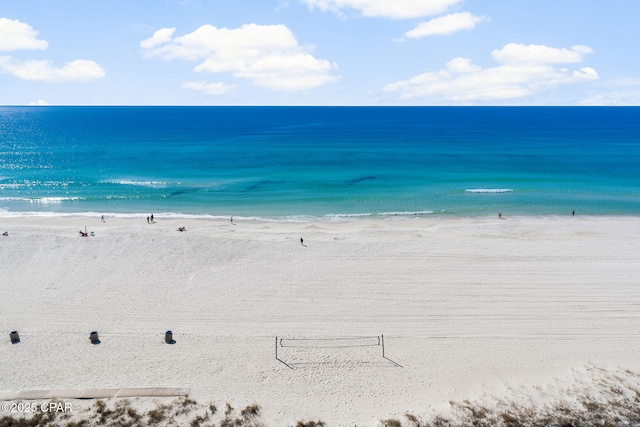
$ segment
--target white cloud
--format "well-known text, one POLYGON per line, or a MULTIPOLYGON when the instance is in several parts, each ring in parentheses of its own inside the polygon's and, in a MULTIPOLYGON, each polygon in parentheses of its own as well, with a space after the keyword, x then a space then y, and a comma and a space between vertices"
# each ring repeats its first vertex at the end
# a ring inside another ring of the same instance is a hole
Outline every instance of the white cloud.
MULTIPOLYGON (((69 81, 86 81, 104 77, 105 73, 104 69, 94 62, 89 60, 75 60, 67 63, 62 67, 56 67, 48 60, 16 60, 9 56, 0 56, 0 72, 12 75, 18 78, 26 80, 37 80, 50 82, 69 81)), ((30 50, 47 49, 48 45, 46 41, 37 39, 38 32, 29 25, 16 20, 12 20, 5 18, 0 18, 0 51, 30 50)))
POLYGON ((631 78, 623 77, 601 82, 598 86, 602 92, 598 93, 594 93, 579 102, 580 105, 597 106, 640 106, 640 79, 636 78, 631 78))
POLYGON ((166 43, 170 41, 172 36, 176 29, 174 28, 163 28, 156 31, 151 38, 146 39, 140 42, 140 47, 147 49, 151 49, 161 44, 166 43))
POLYGON ((48 48, 48 43, 44 40, 37 39, 38 32, 34 30, 31 26, 18 20, 13 20, 5 18, 0 18, 0 51, 31 50, 40 50, 48 48))
POLYGON ((29 102, 28 105, 31 106, 45 106, 49 105, 49 103, 41 99, 38 99, 40 100, 29 102))
POLYGON ((433 19, 427 22, 420 23, 416 28, 405 33, 405 36, 411 38, 419 38, 432 35, 447 35, 462 30, 470 30, 474 28, 477 23, 487 19, 482 16, 475 16, 468 12, 464 12, 462 13, 456 13, 447 15, 433 19))
MULTIPOLYGON (((554 67, 548 64, 552 61, 560 62, 563 56, 554 54, 565 52, 565 49, 556 49, 544 46, 536 46, 532 49, 522 49, 522 52, 536 52, 535 55, 516 55, 512 57, 507 55, 500 57, 504 64, 491 68, 482 68, 473 64, 469 58, 456 58, 449 62, 444 69, 434 72, 427 72, 411 78, 386 85, 383 90, 389 93, 397 93, 402 99, 419 98, 427 98, 440 103, 473 103, 485 101, 507 100, 521 98, 560 85, 592 81, 599 78, 598 74, 592 67, 585 67, 575 70, 554 67), (548 55, 537 55, 537 52, 556 53, 548 55)), ((582 46, 579 50, 586 53, 588 48, 582 46)), ((508 51, 507 46, 497 52, 508 51)), ((572 55, 566 55, 565 63, 568 59, 572 55)))
POLYGON ((7 56, 0 57, 0 58, 0 71, 25 80, 35 80, 51 82, 72 81, 88 81, 104 77, 105 73, 104 69, 94 62, 89 60, 77 60, 67 63, 62 67, 54 67, 49 60, 29 60, 19 61, 7 56))
POLYGON ((640 106, 640 91, 635 90, 631 92, 627 91, 621 92, 618 91, 593 95, 580 101, 578 105, 591 106, 640 106))
POLYGON ((307 4, 311 8, 315 8, 340 14, 343 9, 353 9, 368 17, 382 17, 395 19, 414 18, 435 15, 442 13, 451 6, 461 2, 463 0, 300 0, 302 3, 307 4))
POLYGON ((633 87, 640 86, 640 78, 617 78, 619 79, 610 80, 604 83, 606 85, 612 87, 627 87, 631 88, 633 87))
POLYGON ((155 47, 146 51, 146 56, 157 56, 166 60, 179 59, 200 62, 194 69, 197 72, 220 73, 229 73, 237 78, 249 80, 255 86, 272 90, 296 91, 312 89, 338 79, 330 72, 338 67, 335 63, 319 59, 308 53, 308 49, 299 45, 295 37, 285 25, 268 25, 246 24, 236 29, 219 28, 209 25, 203 25, 193 32, 179 37, 165 39, 170 29, 157 30, 153 37, 144 41, 145 45, 155 47), (164 37, 164 42, 158 44, 154 42, 164 37))
POLYGON ((203 82, 190 81, 183 83, 182 88, 188 89, 202 92, 208 95, 221 95, 230 91, 236 88, 236 85, 229 85, 221 82, 211 83, 203 82))
POLYGON ((527 45, 514 43, 510 43, 499 49, 493 51, 492 56, 496 61, 501 63, 522 64, 550 64, 573 63, 583 62, 583 54, 593 53, 592 49, 586 46, 577 45, 572 47, 571 50, 564 48, 554 48, 542 45, 527 45))

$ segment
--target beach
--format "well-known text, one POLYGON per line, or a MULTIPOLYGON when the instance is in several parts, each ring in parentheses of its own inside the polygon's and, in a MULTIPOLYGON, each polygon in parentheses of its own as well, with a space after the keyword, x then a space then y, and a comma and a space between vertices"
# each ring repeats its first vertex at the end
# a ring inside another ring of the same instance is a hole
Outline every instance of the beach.
POLYGON ((294 425, 298 420, 320 419, 331 426, 376 426, 384 419, 447 409, 449 400, 474 399, 489 394, 514 396, 518 390, 570 384, 588 368, 640 371, 637 355, 640 295, 640 219, 633 217, 479 217, 457 218, 439 217, 320 222, 279 222, 156 217, 152 225, 144 217, 70 216, 3 217, 0 227, 10 235, 0 237, 1 275, 4 290, 0 305, 0 359, 4 368, 0 391, 163 387, 188 388, 190 398, 240 407, 257 403, 268 426, 294 425), (8 332, 18 330, 22 342, 11 345, 8 332), (92 346, 88 334, 97 330, 101 343, 92 346), (175 345, 164 343, 167 329, 172 331, 175 345), (85 229, 94 236, 79 237, 85 229))

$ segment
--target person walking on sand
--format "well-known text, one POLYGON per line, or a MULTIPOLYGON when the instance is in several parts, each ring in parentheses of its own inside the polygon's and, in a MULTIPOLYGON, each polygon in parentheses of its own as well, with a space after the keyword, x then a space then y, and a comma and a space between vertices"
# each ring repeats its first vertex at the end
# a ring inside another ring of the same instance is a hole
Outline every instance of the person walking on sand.
POLYGON ((151 217, 147 216, 147 223, 150 224, 150 218, 151 217))
POLYGON ((300 241, 301 245, 303 245, 304 247, 303 239, 301 236, 300 241))
POLYGON ((231 216, 230 219, 230 223, 233 224, 233 216, 231 216))
POLYGON ((101 215, 101 222, 105 222, 104 215, 101 215))
POLYGON ((151 223, 154 223, 154 216, 155 215, 151 214, 150 219, 151 223))

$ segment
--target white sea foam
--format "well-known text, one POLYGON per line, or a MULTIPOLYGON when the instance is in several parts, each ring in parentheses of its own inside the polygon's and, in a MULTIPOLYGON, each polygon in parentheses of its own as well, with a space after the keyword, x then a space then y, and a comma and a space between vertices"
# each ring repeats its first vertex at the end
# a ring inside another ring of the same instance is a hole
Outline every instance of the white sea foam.
POLYGON ((356 213, 352 214, 328 214, 323 217, 329 221, 353 218, 369 217, 375 215, 372 213, 356 213))
POLYGON ((11 202, 20 201, 27 202, 33 204, 59 204, 65 201, 83 200, 86 198, 78 197, 41 197, 37 198, 17 197, 0 197, 0 201, 7 201, 11 202))
POLYGON ((465 192, 470 193, 506 193, 514 191, 511 189, 498 189, 482 188, 479 188, 475 189, 465 189, 465 192))
MULTIPOLYGON (((233 215, 234 221, 253 221, 283 223, 336 222, 344 222, 367 218, 404 217, 427 215, 433 214, 433 211, 408 211, 406 212, 366 213, 342 214, 329 214, 317 216, 312 215, 260 216, 251 216, 233 215)), ((0 217, 66 217, 70 216, 91 217, 103 215, 115 218, 129 219, 134 218, 144 218, 150 213, 122 213, 100 212, 62 212, 40 211, 10 211, 6 209, 0 209, 0 217)), ((188 219, 221 220, 228 221, 231 215, 207 214, 189 214, 177 212, 154 212, 155 219, 188 219)), ((39 199, 18 198, 4 197, 0 201, 25 201, 35 204, 49 205, 62 203, 67 200, 79 200, 83 198, 73 197, 55 197, 39 199)))
POLYGON ((35 198, 27 199, 30 203, 37 204, 59 204, 65 201, 69 201, 84 200, 84 198, 80 197, 43 197, 41 198, 35 198))
MULTIPOLYGON (((104 183, 124 185, 137 186, 153 188, 163 188, 173 183, 168 182, 158 181, 150 181, 130 179, 109 179, 107 180, 103 180, 99 182, 104 183)), ((174 184, 180 184, 179 182, 174 184)))
POLYGON ((19 183, 9 183, 5 184, 0 184, 0 190, 11 189, 15 189, 25 187, 25 184, 19 183))
POLYGON ((0 184, 0 190, 9 189, 21 189, 27 187, 67 187, 71 184, 73 184, 73 181, 61 182, 63 181, 44 181, 46 182, 38 181, 24 180, 20 182, 13 182, 0 184))
POLYGON ((144 198, 138 195, 106 195, 108 196, 104 196, 105 200, 126 200, 137 199, 144 198))
MULTIPOLYGON (((87 217, 98 218, 102 215, 108 216, 112 218, 143 218, 149 215, 148 213, 118 213, 96 212, 89 211, 87 212, 64 212, 42 211, 23 211, 17 212, 8 210, 3 208, 4 209, 0 209, 0 217, 16 218, 25 217, 61 217, 87 217)), ((180 215, 180 217, 188 217, 185 215, 180 215)))
POLYGON ((61 213, 46 211, 26 211, 16 212, 10 211, 6 209, 0 209, 0 217, 12 218, 31 217, 53 217, 76 216, 89 216, 89 213, 78 214, 68 213, 63 214, 61 213))
POLYGON ((386 212, 378 214, 381 216, 415 216, 426 215, 430 215, 434 213, 433 211, 406 211, 402 212, 386 212))

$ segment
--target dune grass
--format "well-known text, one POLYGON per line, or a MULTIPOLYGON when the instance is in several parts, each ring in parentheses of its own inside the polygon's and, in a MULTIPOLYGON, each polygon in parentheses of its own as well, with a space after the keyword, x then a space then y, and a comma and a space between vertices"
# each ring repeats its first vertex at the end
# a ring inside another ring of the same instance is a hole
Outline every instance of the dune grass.
MULTIPOLYGON (((408 413, 398 417, 380 420, 376 427, 563 427, 599 426, 606 427, 631 426, 640 427, 640 374, 627 370, 609 370, 588 366, 577 374, 578 380, 567 383, 554 384, 548 391, 542 386, 511 389, 508 397, 487 395, 475 400, 451 401, 437 412, 419 415, 408 413)), ((267 427, 261 416, 262 408, 256 403, 237 410, 228 402, 221 411, 214 403, 202 404, 188 397, 182 397, 167 403, 156 402, 154 407, 142 410, 128 399, 97 399, 91 404, 71 413, 38 411, 30 414, 13 414, 0 417, 0 427, 83 427, 106 426, 118 427, 133 426, 143 427, 160 426, 223 427, 267 427)), ((327 423, 320 420, 301 420, 286 427, 330 427, 327 423)))
POLYGON ((569 385, 554 387, 552 397, 541 388, 511 390, 513 395, 506 397, 491 396, 476 400, 450 401, 448 407, 438 413, 423 416, 407 413, 402 417, 382 420, 381 424, 385 427, 578 427, 596 426, 611 427, 633 426, 640 427, 640 374, 628 370, 620 371, 610 371, 588 365, 582 373, 584 378, 569 385))
MULTIPOLYGON (((254 404, 250 405, 238 411, 228 402, 223 413, 219 413, 215 404, 211 403, 205 405, 185 396, 169 403, 158 403, 152 408, 144 412, 139 412, 128 399, 97 399, 90 407, 79 411, 80 413, 46 412, 39 411, 29 414, 0 417, 0 427, 95 427, 99 426, 126 427, 134 426, 139 427, 174 426, 207 427, 267 427, 260 419, 261 406, 254 404)), ((295 427, 324 427, 325 423, 321 421, 298 421, 295 427)))
POLYGON ((29 414, 15 414, 11 416, 6 415, 0 418, 0 427, 88 427, 101 426, 124 427, 134 426, 143 427, 159 426, 224 427, 266 427, 259 419, 261 407, 256 404, 250 405, 238 412, 228 403, 224 414, 216 419, 217 409, 214 404, 202 405, 189 397, 175 399, 172 403, 158 403, 151 409, 141 412, 133 406, 130 400, 122 399, 97 400, 89 407, 76 413, 50 412, 37 411, 29 414))

